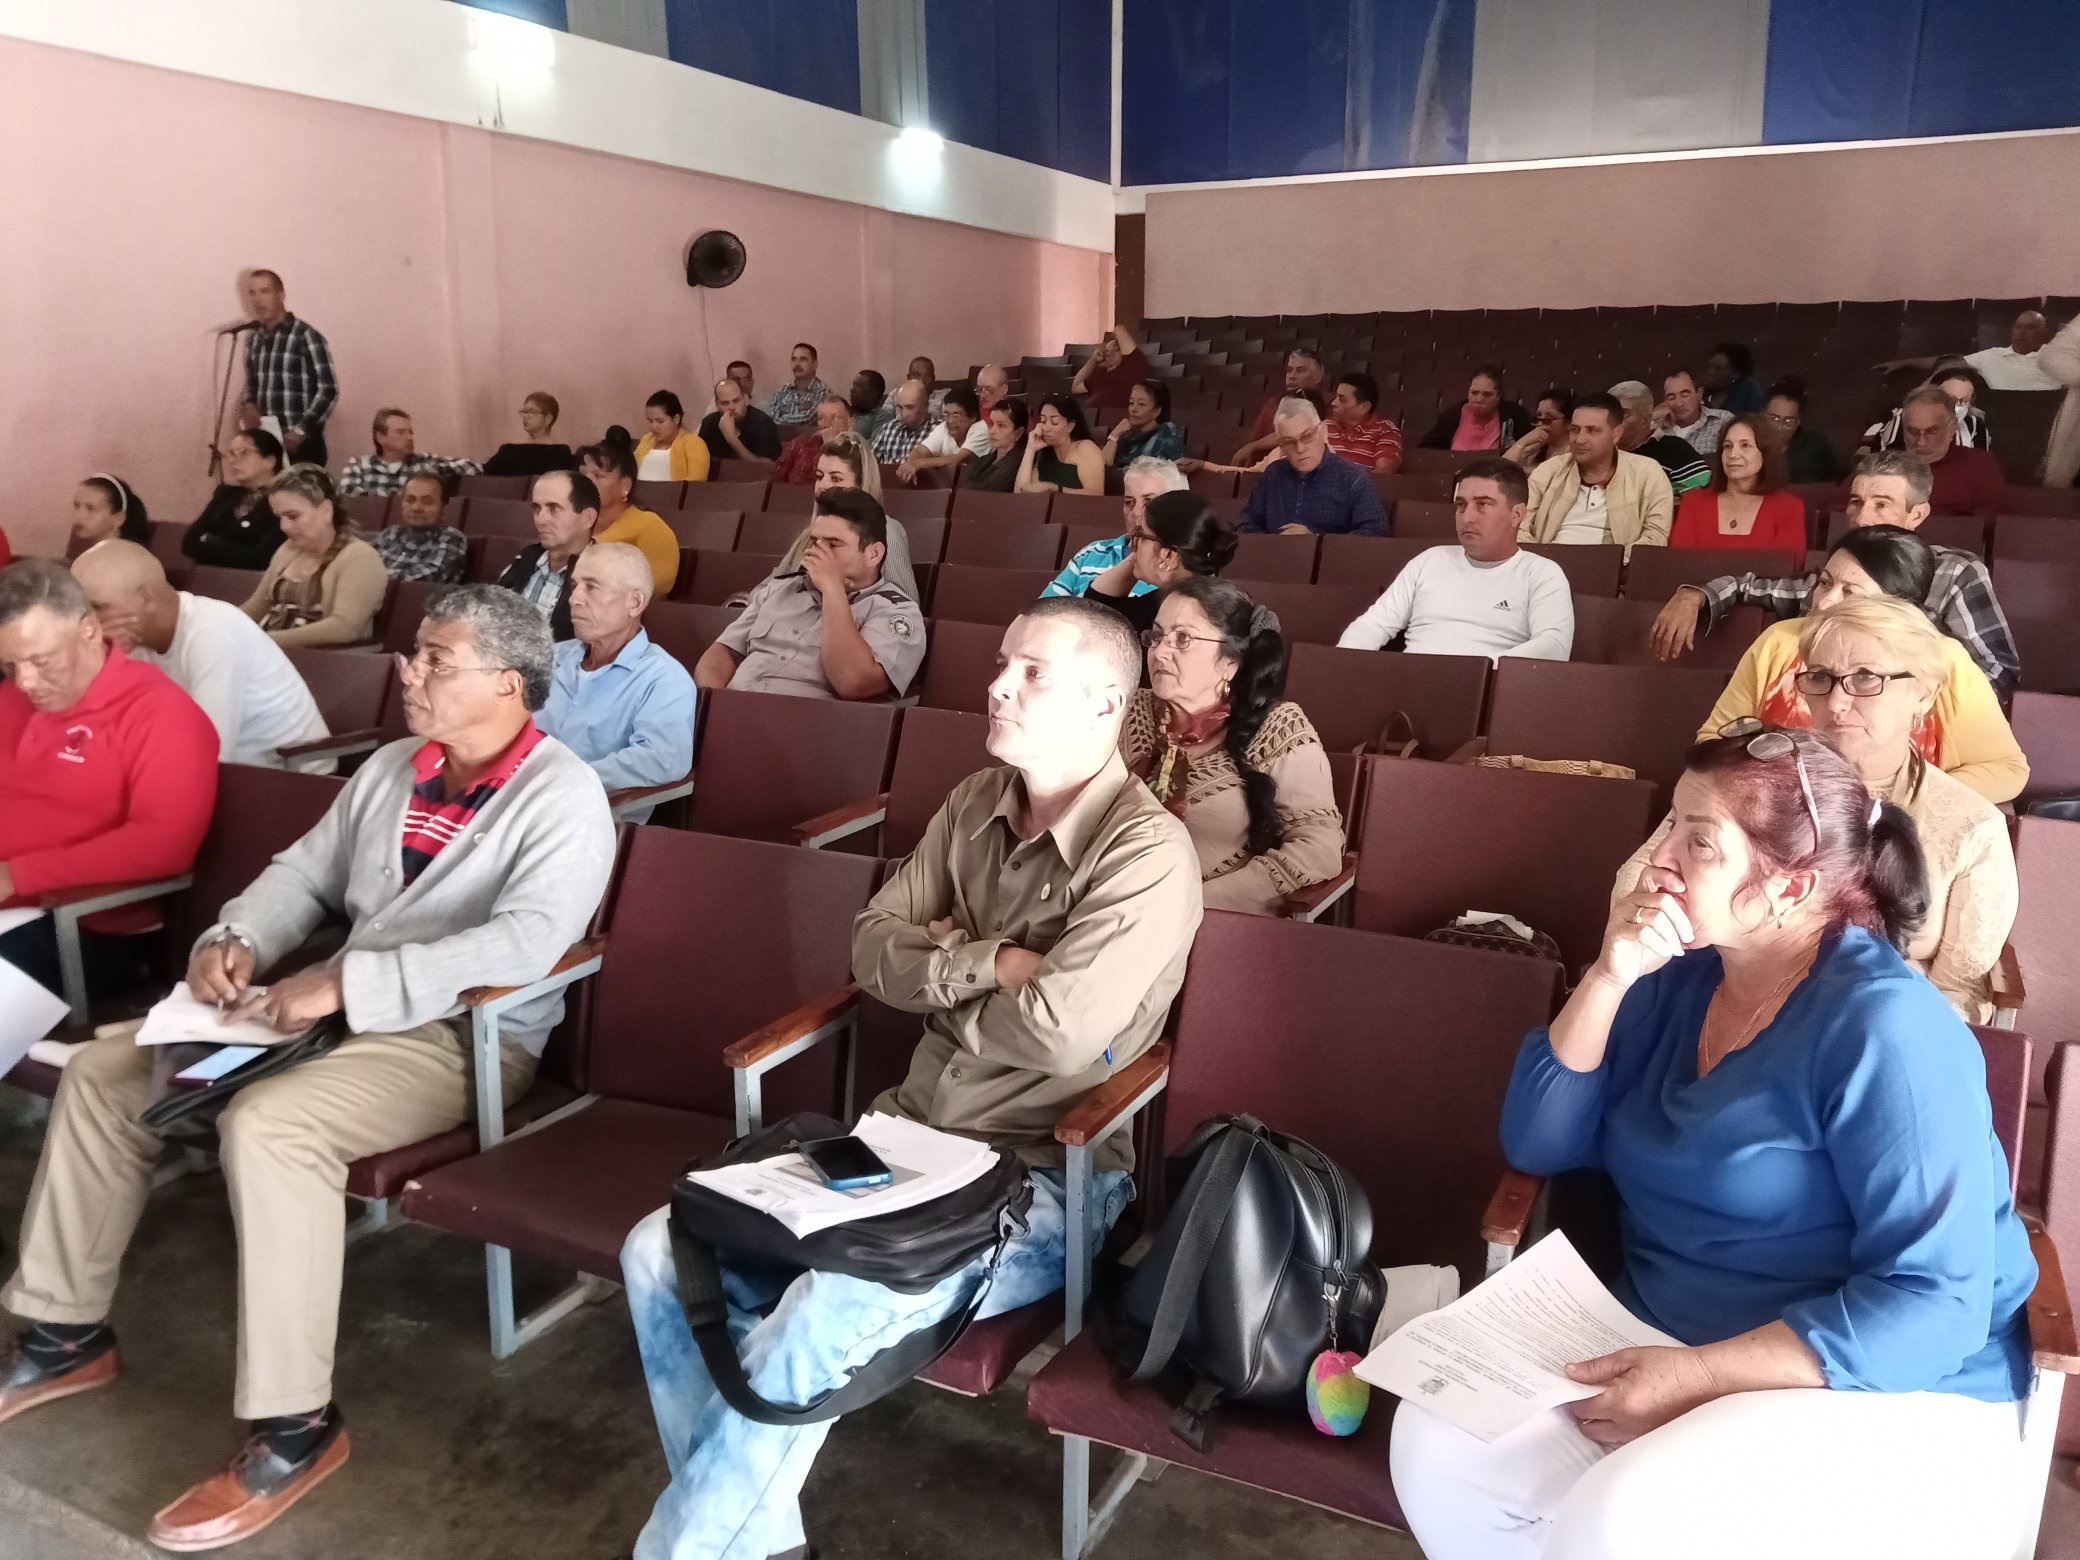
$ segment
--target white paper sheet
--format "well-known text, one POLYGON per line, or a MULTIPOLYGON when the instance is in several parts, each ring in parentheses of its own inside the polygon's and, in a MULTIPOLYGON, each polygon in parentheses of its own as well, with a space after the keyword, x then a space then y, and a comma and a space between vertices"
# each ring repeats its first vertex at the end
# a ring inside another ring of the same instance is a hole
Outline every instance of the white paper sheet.
MULTIPOLYGON (((256 1019, 227 1024, 215 1004, 199 1001, 182 982, 165 998, 151 1008, 136 1036, 136 1043, 142 1046, 182 1043, 237 1044, 262 1047, 277 1045, 289 1038, 256 1019)), ((262 995, 266 987, 248 987, 248 995, 262 995)))
POLYGON ((0 908, 0 935, 8 932, 44 916, 47 912, 40 908, 32 906, 10 908, 0 908))
POLYGON ((1633 1346, 1677 1346, 1679 1341, 1635 1319, 1590 1270, 1563 1233, 1555 1231, 1451 1305, 1408 1322, 1369 1354, 1355 1371, 1362 1379, 1422 1406, 1485 1441, 1493 1441, 1540 1411, 1597 1395, 1601 1389, 1574 1383, 1562 1368, 1633 1346))
POLYGON ((985 1173, 996 1154, 985 1144, 877 1112, 863 1118, 853 1132, 887 1163, 895 1178, 889 1186, 842 1192, 826 1185, 803 1157, 795 1153, 761 1161, 688 1172, 689 1178, 773 1217, 799 1238, 845 1223, 906 1209, 955 1191, 985 1173))
POLYGON ((63 999, 10 963, 0 959, 0 1075, 9 1071, 23 1059, 32 1045, 44 1038, 68 1015, 69 1008, 63 999))
POLYGON ((213 1081, 264 1053, 264 1047, 245 1045, 229 1045, 221 1048, 174 1075, 174 1081, 200 1083, 213 1081))
POLYGON ((60 1069, 64 1068, 74 1054, 84 1047, 88 1042, 69 1042, 46 1038, 37 1041, 28 1048, 27 1058, 60 1069))

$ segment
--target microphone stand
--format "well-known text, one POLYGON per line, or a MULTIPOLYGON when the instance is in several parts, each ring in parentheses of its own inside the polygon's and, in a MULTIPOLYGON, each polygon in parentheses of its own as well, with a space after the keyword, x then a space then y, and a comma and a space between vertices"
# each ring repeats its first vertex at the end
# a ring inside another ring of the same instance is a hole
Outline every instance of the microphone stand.
POLYGON ((255 327, 251 322, 217 334, 229 340, 229 350, 225 352, 213 426, 208 446, 209 456, 206 472, 213 482, 220 480, 222 463, 221 439, 223 427, 228 415, 228 403, 234 368, 238 360, 238 342, 244 334, 255 327))

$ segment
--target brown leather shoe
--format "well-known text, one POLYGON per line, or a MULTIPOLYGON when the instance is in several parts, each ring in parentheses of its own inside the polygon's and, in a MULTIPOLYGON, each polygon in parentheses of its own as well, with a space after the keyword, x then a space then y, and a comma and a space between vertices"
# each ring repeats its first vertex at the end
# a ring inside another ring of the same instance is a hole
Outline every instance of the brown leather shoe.
POLYGON ((0 1422, 4 1422, 38 1405, 112 1384, 120 1375, 120 1356, 112 1338, 98 1352, 81 1362, 54 1369, 39 1365, 20 1350, 18 1339, 10 1343, 0 1358, 0 1422))
POLYGON ((343 1421, 335 1423, 309 1455, 293 1464, 270 1450, 264 1437, 254 1436, 226 1467, 193 1488, 154 1517, 146 1535, 153 1545, 175 1552, 199 1552, 234 1544, 264 1529, 349 1459, 350 1445, 343 1421))

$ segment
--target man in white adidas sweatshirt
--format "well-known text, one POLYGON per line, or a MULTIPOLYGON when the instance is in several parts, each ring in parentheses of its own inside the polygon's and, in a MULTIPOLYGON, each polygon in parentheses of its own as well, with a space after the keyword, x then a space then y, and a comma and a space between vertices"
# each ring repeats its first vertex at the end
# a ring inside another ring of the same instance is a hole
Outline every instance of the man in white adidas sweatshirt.
POLYGON ((1372 606, 1342 633, 1340 647, 1378 650, 1405 632, 1405 649, 1411 653, 1483 655, 1493 661, 1505 655, 1562 660, 1570 655, 1574 631, 1573 596, 1559 564, 1521 549, 1516 538, 1528 504, 1528 478, 1520 467, 1499 458, 1475 459, 1457 475, 1453 501, 1459 546, 1441 545, 1416 555, 1372 606))

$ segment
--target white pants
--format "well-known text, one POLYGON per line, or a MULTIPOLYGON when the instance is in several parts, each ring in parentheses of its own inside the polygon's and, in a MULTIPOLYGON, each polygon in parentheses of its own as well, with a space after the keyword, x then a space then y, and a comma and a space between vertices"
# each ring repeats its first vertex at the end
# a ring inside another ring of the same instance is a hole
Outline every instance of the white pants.
POLYGON ((2027 1459, 2021 1429, 2022 1407, 1940 1393, 1888 1394, 1800 1389, 1735 1394, 1708 1404, 1609 1454, 1585 1437, 1565 1408, 1544 1412, 1491 1444, 1406 1401, 1398 1409, 1390 1448, 1394 1487, 1427 1560, 1834 1560, 1867 1555, 1893 1560, 2007 1560, 2020 1537, 2027 1459))

